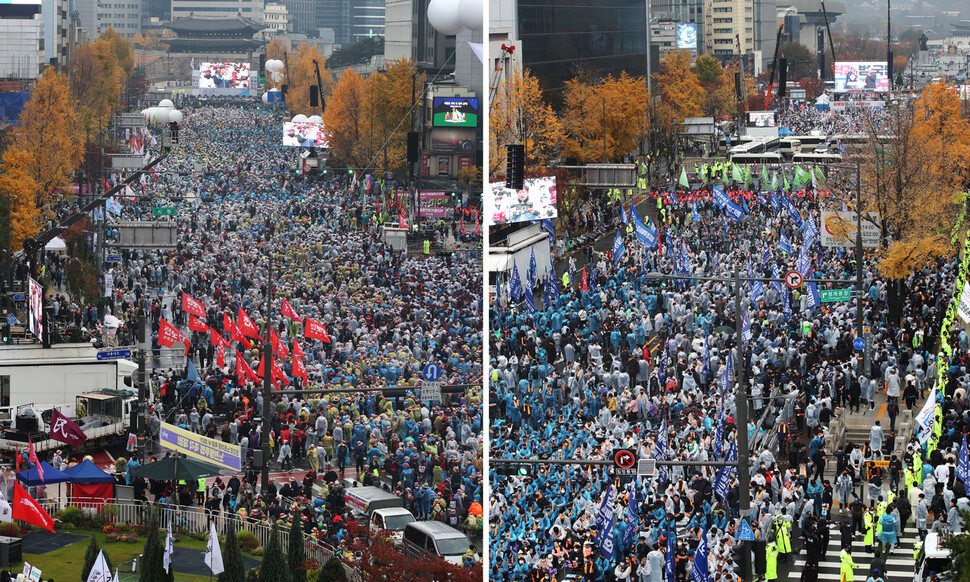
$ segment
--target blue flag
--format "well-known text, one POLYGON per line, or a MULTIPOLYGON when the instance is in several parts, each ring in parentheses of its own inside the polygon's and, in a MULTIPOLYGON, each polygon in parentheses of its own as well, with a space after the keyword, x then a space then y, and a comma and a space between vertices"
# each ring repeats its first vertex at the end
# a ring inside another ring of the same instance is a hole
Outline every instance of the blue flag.
POLYGON ((807 307, 811 309, 815 309, 821 305, 820 296, 817 288, 817 284, 811 282, 807 284, 808 288, 807 298, 808 297, 807 307))
POLYGON ((555 299, 559 297, 558 280, 551 266, 550 266, 548 270, 548 274, 546 282, 546 286, 549 288, 549 292, 552 299, 555 299))
MULTIPOLYGON (((658 432, 653 454, 653 458, 657 461, 663 461, 667 460, 667 436, 666 419, 664 419, 658 432)), ((660 484, 666 483, 668 479, 668 473, 666 466, 658 464, 656 470, 656 480, 660 484)))
POLYGON ((709 582, 708 553, 707 534, 706 529, 701 528, 700 540, 695 553, 691 573, 692 582, 709 582))
MULTIPOLYGON (((736 471, 736 467, 722 466, 717 472, 714 484, 714 491, 722 500, 726 500, 729 490, 731 473, 736 471)), ((737 462, 737 447, 735 438, 732 442, 728 452, 725 458, 726 462, 737 462)), ((739 430, 746 430, 746 427, 739 427, 739 430)))
POLYGON ((675 524, 672 519, 668 523, 666 542, 665 562, 666 570, 666 581, 671 582, 676 581, 675 552, 676 535, 675 528, 675 524))
POLYGON ((618 231, 614 240, 612 251, 612 260, 614 267, 618 267, 625 253, 625 248, 621 234, 618 231))
POLYGON ((597 532, 595 540, 601 552, 606 559, 612 561, 614 553, 614 546, 613 533, 614 525, 613 498, 613 490, 612 485, 607 489, 602 503, 596 515, 596 522, 597 532))
POLYGON ((656 248, 658 235, 656 230, 648 226, 643 223, 638 214, 635 205, 631 205, 631 211, 634 228, 637 238, 644 247, 651 248, 656 248))
POLYGON ((795 225, 796 226, 801 226, 802 220, 799 211, 795 205, 788 196, 783 194, 782 197, 782 204, 788 212, 790 218, 795 225))
POLYGON ((620 207, 621 213, 621 217, 620 217, 623 224, 629 224, 627 216, 624 205, 621 204, 620 207))
POLYGON ((774 212, 778 212, 780 209, 780 203, 777 197, 773 191, 770 196, 770 204, 774 212))
POLYGON ((749 299, 753 302, 759 297, 764 294, 764 287, 761 281, 750 281, 749 284, 749 299))
POLYGON ((536 286, 537 278, 537 266, 533 247, 531 251, 529 266, 526 278, 528 286, 533 288, 536 286))
POLYGON ((717 421, 713 444, 715 459, 719 459, 722 452, 723 442, 724 413, 723 404, 723 397, 717 421))
POLYGON ((749 210, 744 197, 742 194, 741 199, 741 203, 742 209, 745 214, 750 214, 750 210, 749 210))
POLYGON ((779 238, 779 247, 784 253, 789 254, 793 254, 793 248, 788 238, 782 233, 779 238))
MULTIPOLYGON (((772 279, 780 279, 781 277, 780 271, 777 264, 772 265, 771 274, 772 279)), ((772 287, 780 294, 782 293, 783 285, 780 280, 775 280, 770 283, 772 287)))
POLYGON ((790 320, 792 313, 790 304, 789 293, 787 286, 783 290, 783 314, 786 320, 790 320))
POLYGON ((191 382, 202 384, 202 380, 198 372, 191 359, 189 359, 186 374, 186 379, 191 382))
POLYGON ((630 547, 639 528, 639 519, 638 521, 639 510, 637 500, 637 485, 634 481, 631 485, 629 504, 627 510, 627 527, 624 533, 623 542, 623 547, 630 547))
POLYGON ((592 293, 596 292, 597 287, 596 282, 597 272, 595 267, 591 270, 588 284, 589 292, 592 293))
POLYGON ((554 279, 547 279, 543 285, 544 289, 544 305, 546 310, 549 310, 552 306, 551 287, 555 285, 554 279))
POLYGON ((524 291, 525 303, 530 313, 535 313, 536 311, 533 295, 531 287, 526 287, 524 291))
POLYGON ((724 190, 714 185, 713 190, 713 203, 720 208, 724 208, 727 204, 731 203, 730 199, 724 191, 724 190))
POLYGON ((514 302, 519 302, 523 293, 522 283, 519 274, 517 267, 517 264, 513 264, 513 273, 509 285, 509 293, 514 302))
POLYGON ((703 365, 702 372, 703 375, 706 379, 710 373, 710 336, 708 335, 705 339, 705 348, 703 365))
POLYGON ((543 219, 541 222, 542 229, 546 231, 548 235, 550 244, 553 244, 555 239, 555 232, 553 224, 550 219, 543 219))
POLYGON ((729 232, 729 226, 727 222, 726 218, 724 214, 722 214, 721 218, 722 226, 722 230, 726 236, 729 232))
POLYGON ((693 222, 697 222, 697 223, 701 222, 701 218, 698 212, 697 211, 696 203, 695 202, 692 206, 692 218, 693 222))
POLYGON ((771 253, 767 244, 764 240, 763 242, 761 271, 766 272, 769 264, 771 263, 771 253))
POLYGON ((959 459, 956 473, 958 478, 966 485, 970 481, 970 462, 968 462, 967 441, 966 433, 964 433, 961 447, 959 455, 959 459))
POLYGON ((742 319, 742 341, 749 341, 753 335, 751 330, 748 312, 745 312, 742 319))
POLYGON ((668 351, 665 346, 664 346, 658 366, 657 370, 658 372, 658 378, 660 386, 661 391, 664 389, 664 385, 666 372, 668 364, 668 351))

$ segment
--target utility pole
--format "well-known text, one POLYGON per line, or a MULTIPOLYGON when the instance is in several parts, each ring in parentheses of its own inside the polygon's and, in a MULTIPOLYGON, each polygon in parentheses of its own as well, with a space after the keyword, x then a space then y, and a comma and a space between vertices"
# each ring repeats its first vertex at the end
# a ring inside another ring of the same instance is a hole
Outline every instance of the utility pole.
MULTIPOLYGON (((862 220, 861 181, 861 164, 857 160, 856 165, 856 203, 857 225, 856 241, 857 283, 858 295, 856 299, 857 319, 856 323, 857 329, 857 336, 865 340, 864 327, 864 314, 863 263, 862 220)), ((869 348, 868 341, 864 350, 857 357, 857 363, 856 370, 857 378, 863 374, 864 354, 869 348)))
POLYGON ((148 429, 147 424, 147 359, 148 341, 146 306, 147 298, 143 297, 137 317, 137 326, 139 337, 139 343, 137 351, 137 363, 138 367, 137 376, 137 389, 138 399, 137 416, 140 426, 134 427, 140 441, 137 445, 143 465, 146 461, 148 439, 147 434, 148 429))
MULTIPOLYGON (((735 296, 735 329, 737 349, 737 361, 738 388, 735 401, 737 411, 738 475, 740 519, 750 521, 750 484, 749 463, 750 455, 748 439, 748 405, 743 347, 743 319, 741 311, 742 297, 742 281, 740 277, 737 264, 734 268, 735 296)), ((752 580, 751 547, 751 541, 741 541, 740 563, 742 580, 752 580)))
POLYGON ((269 440, 271 408, 272 360, 273 355, 271 337, 271 317, 273 282, 271 242, 272 238, 271 232, 272 224, 267 217, 265 224, 266 229, 265 238, 267 245, 267 270, 266 325, 263 352, 263 380, 262 395, 263 399, 262 420, 262 427, 260 435, 260 447, 262 455, 261 480, 261 490, 264 495, 268 494, 269 482, 269 475, 270 453, 269 440))

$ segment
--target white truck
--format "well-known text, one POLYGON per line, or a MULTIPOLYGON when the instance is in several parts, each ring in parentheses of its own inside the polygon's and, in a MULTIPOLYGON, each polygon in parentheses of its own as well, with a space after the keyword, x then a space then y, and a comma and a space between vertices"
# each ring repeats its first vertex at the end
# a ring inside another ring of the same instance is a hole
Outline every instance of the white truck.
POLYGON ((4 433, 0 436, 0 450, 14 450, 25 446, 29 437, 37 451, 64 446, 57 441, 48 442, 46 438, 47 426, 53 408, 73 420, 87 433, 91 445, 97 445, 107 438, 126 434, 131 411, 135 406, 137 394, 130 389, 137 366, 129 360, 119 358, 127 353, 117 350, 98 350, 88 343, 78 344, 56 344, 47 349, 39 345, 0 346, 0 425, 4 433), (84 414, 78 419, 78 403, 84 414))

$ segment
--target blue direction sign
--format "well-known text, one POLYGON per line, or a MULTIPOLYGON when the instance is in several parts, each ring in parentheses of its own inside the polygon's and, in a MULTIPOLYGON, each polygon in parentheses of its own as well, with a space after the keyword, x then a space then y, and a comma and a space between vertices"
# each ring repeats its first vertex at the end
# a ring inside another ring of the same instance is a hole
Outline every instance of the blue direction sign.
POLYGON ((864 338, 858 337, 856 337, 853 342, 853 346, 855 350, 861 350, 865 348, 865 342, 864 338))
POLYGON ((753 530, 746 519, 742 519, 740 524, 735 534, 735 541, 754 541, 755 538, 753 530))
POLYGON ((428 363, 423 367, 422 376, 423 380, 427 382, 437 382, 440 378, 442 374, 442 369, 440 365, 436 363, 428 363))
POLYGON ((16 293, 14 294, 13 295, 13 300, 16 301, 25 301, 27 296, 23 293, 16 293))
POLYGON ((97 354, 97 360, 102 361, 106 360, 129 359, 132 355, 132 349, 118 349, 116 350, 109 350, 99 351, 97 354))
POLYGON ((105 262, 112 263, 121 263, 122 261, 122 257, 118 255, 109 255, 105 257, 105 262))

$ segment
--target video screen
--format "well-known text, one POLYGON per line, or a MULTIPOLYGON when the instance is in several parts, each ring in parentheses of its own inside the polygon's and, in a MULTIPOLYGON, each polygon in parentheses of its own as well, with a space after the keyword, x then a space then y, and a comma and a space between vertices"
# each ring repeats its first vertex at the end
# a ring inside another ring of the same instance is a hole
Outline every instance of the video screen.
POLYGON ((323 125, 318 123, 302 122, 284 122, 283 129, 282 144, 286 146, 327 148, 329 144, 325 137, 323 125))
POLYGON ((524 187, 517 191, 505 187, 505 182, 492 183, 486 192, 485 211, 485 220, 487 225, 493 225, 554 218, 558 217, 555 177, 551 176, 524 180, 524 187))
POLYGON ((748 127, 775 127, 775 115, 773 111, 750 111, 748 114, 748 127))
POLYGON ((677 24, 677 49, 695 49, 697 44, 697 33, 696 24, 677 24))
POLYGON ((220 62, 205 62, 201 64, 198 85, 198 89, 248 89, 250 85, 250 63, 220 62))
POLYGON ((478 99, 461 97, 441 98, 436 97, 433 101, 433 127, 477 127, 478 121, 478 99))
POLYGON ((835 81, 834 92, 858 91, 887 92, 889 88, 889 80, 886 62, 836 62, 835 67, 835 81))

